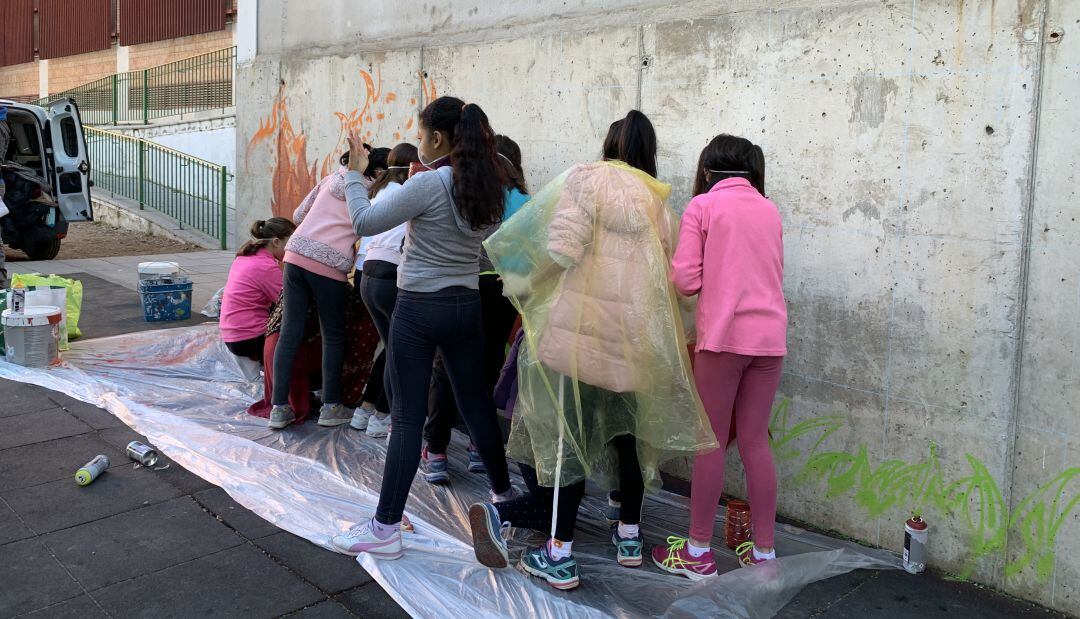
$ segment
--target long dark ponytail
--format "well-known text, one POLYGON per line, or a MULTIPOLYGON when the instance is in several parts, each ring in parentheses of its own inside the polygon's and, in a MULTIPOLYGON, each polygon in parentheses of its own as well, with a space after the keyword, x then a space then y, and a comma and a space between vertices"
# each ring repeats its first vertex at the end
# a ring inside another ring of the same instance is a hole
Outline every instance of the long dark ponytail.
POLYGON ((505 207, 504 189, 506 182, 502 166, 498 163, 494 140, 494 133, 483 110, 475 104, 466 104, 460 99, 443 96, 432 101, 420 114, 420 122, 429 131, 440 131, 449 138, 452 148, 450 158, 453 169, 453 197, 460 213, 475 231, 501 222, 505 207))
POLYGON ((654 128, 648 117, 638 110, 631 110, 625 117, 611 124, 603 146, 603 157, 612 160, 617 159, 654 177, 657 175, 656 155, 657 151, 657 141, 654 128))

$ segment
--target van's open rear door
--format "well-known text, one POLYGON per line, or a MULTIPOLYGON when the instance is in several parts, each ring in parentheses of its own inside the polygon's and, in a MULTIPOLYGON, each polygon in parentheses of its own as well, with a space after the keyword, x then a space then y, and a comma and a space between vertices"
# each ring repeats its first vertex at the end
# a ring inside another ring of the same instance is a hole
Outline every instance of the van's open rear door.
POLYGON ((49 107, 49 131, 51 138, 57 196, 61 212, 69 222, 93 220, 93 215, 89 189, 90 183, 90 165, 87 148, 77 105, 70 99, 53 102, 49 107))

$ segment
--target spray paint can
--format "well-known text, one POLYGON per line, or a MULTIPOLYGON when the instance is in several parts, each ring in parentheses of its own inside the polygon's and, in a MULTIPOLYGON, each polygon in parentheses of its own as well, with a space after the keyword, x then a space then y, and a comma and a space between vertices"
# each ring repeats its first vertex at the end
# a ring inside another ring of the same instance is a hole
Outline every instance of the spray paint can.
POLYGON ((26 288, 15 288, 11 290, 11 308, 12 313, 22 313, 25 306, 25 302, 26 288))
POLYGON ((159 459, 158 454, 155 449, 150 446, 144 444, 137 441, 132 441, 126 446, 125 453, 132 459, 147 467, 152 467, 156 465, 159 459))
POLYGON ((928 524, 918 516, 914 516, 905 523, 905 532, 903 556, 903 566, 906 571, 913 574, 918 574, 924 571, 926 563, 928 534, 928 524))
POLYGON ((91 483, 103 473, 109 466, 109 461, 106 455, 98 455, 76 472, 75 479, 78 485, 85 486, 91 483))

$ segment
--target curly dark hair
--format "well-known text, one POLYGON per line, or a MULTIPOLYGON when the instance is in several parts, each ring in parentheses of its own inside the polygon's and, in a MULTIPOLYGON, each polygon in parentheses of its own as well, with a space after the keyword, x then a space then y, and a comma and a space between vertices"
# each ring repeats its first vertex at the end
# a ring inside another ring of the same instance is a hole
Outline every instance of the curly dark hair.
POLYGON ((452 148, 450 159, 453 170, 453 197, 460 213, 475 231, 500 223, 505 207, 504 188, 507 184, 503 168, 498 162, 494 142, 494 135, 485 113, 478 105, 465 103, 457 98, 444 96, 436 99, 426 106, 420 115, 420 123, 429 131, 440 131, 449 138, 452 148))

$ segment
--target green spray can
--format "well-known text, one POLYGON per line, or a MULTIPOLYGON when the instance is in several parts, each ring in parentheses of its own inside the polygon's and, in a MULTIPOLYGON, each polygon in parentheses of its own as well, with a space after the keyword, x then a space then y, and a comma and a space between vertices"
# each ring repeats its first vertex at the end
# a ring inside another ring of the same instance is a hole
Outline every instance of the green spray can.
POLYGON ((89 485, 104 472, 109 466, 109 461, 106 455, 98 455, 78 470, 75 475, 75 479, 78 485, 83 486, 89 485))

